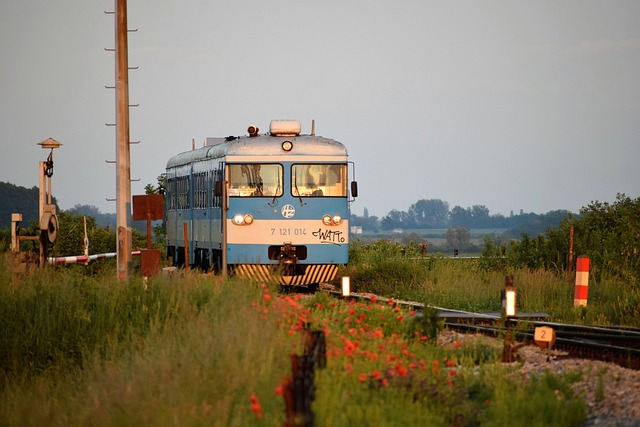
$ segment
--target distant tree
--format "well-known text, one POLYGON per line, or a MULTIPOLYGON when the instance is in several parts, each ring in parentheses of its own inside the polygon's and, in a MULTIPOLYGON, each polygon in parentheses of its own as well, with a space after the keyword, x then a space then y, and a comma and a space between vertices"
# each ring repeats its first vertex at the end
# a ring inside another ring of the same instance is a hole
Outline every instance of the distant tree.
MULTIPOLYGON (((153 228, 153 239, 155 243, 155 246, 162 247, 165 245, 166 239, 166 220, 164 219, 161 221, 156 222, 153 228)), ((166 174, 162 174, 157 177, 157 182, 156 187, 149 183, 145 187, 145 195, 151 195, 156 194, 163 195, 165 194, 166 186, 166 174)), ((145 230, 146 233, 146 227, 145 230)))
POLYGON ((472 228, 486 228, 492 226, 489 222, 490 217, 489 214, 489 210, 486 206, 482 205, 473 205, 471 208, 472 225, 471 223, 472 228))
POLYGON ((151 184, 147 184, 144 189, 145 189, 145 194, 149 195, 152 194, 160 194, 164 195, 165 194, 166 186, 166 174, 162 174, 157 177, 157 183, 155 187, 151 184))
MULTIPOLYGON (((38 187, 27 188, 15 185, 10 183, 0 182, 0 228, 5 229, 10 229, 11 225, 11 214, 18 213, 22 214, 23 219, 21 225, 25 228, 33 222, 39 223, 39 191, 38 187)), ((52 203, 57 205, 57 200, 53 197, 52 203)))
POLYGON ((443 228, 448 225, 449 213, 449 207, 448 203, 439 199, 431 199, 427 200, 423 199, 410 206, 408 213, 408 219, 409 227, 426 228, 443 228))
POLYGON ((53 247, 53 253, 56 256, 71 256, 84 254, 84 246, 85 232, 84 222, 86 216, 86 225, 90 254, 115 252, 116 248, 116 236, 115 231, 102 227, 98 226, 94 217, 75 213, 69 210, 58 212, 59 226, 58 238, 53 247))
POLYGON ((451 209, 449 216, 449 225, 452 227, 459 227, 470 226, 471 220, 471 213, 469 209, 465 209, 457 205, 451 209))
POLYGON ((91 205, 83 205, 77 204, 72 208, 67 210, 67 213, 74 215, 91 217, 95 219, 96 226, 107 227, 111 227, 115 228, 116 224, 116 217, 115 213, 102 213, 98 207, 91 205))
POLYGON ((407 213, 403 211, 399 211, 394 209, 395 210, 390 211, 387 215, 381 219, 381 227, 384 229, 389 230, 397 228, 409 228, 408 225, 409 222, 407 213))
POLYGON ((472 246, 470 238, 471 236, 469 229, 459 227, 455 229, 448 228, 445 234, 446 249, 450 250, 454 249, 465 250, 469 249, 472 246))
MULTIPOLYGON (((533 268, 567 269, 570 227, 574 226, 574 255, 587 255, 591 260, 592 271, 598 279, 603 273, 613 274, 624 279, 633 286, 640 285, 640 211, 640 198, 632 199, 622 194, 617 194, 615 204, 596 201, 581 209, 579 216, 566 215, 557 228, 548 228, 544 233, 533 238, 525 232, 518 241, 513 243, 509 255, 509 261, 512 265, 533 268)), ((552 211, 550 216, 556 219, 565 213, 565 211, 552 211)))
POLYGON ((359 226, 366 230, 373 231, 377 231, 380 227, 380 223, 377 216, 369 216, 366 208, 364 209, 365 216, 361 217, 355 214, 351 214, 350 221, 350 225, 355 226, 359 226))

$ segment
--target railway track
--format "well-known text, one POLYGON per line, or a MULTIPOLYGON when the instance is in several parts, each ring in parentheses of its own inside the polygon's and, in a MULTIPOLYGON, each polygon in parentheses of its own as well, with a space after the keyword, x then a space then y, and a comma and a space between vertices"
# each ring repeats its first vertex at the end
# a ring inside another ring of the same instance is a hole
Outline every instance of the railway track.
MULTIPOLYGON (((516 317, 506 320, 498 313, 476 313, 433 306, 426 306, 421 303, 398 300, 393 300, 393 304, 413 310, 419 313, 426 308, 435 309, 442 320, 445 327, 459 331, 478 333, 496 337, 504 337, 508 332, 516 341, 526 344, 536 342, 535 328, 550 328, 556 336, 552 348, 565 352, 567 358, 582 358, 614 363, 630 369, 640 370, 640 328, 592 326, 560 323, 545 321, 546 313, 518 313, 516 317)), ((350 293, 349 298, 384 301, 389 299, 371 294, 350 293)), ((344 298, 340 292, 324 290, 326 292, 337 297, 344 298)))

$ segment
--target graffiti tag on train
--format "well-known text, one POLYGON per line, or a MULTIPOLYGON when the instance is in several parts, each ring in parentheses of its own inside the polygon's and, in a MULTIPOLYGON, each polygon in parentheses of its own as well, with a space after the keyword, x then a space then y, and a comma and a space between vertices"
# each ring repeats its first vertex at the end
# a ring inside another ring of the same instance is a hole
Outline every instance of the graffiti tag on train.
POLYGON ((318 231, 312 232, 312 235, 318 238, 321 243, 331 243, 338 244, 345 243, 346 241, 345 233, 341 232, 343 231, 325 230, 319 228, 318 231))

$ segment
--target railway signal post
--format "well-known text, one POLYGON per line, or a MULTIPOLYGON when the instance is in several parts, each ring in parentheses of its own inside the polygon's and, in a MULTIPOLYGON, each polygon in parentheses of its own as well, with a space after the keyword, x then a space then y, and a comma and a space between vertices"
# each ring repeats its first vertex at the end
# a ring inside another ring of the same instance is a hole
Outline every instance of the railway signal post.
POLYGON ((507 275, 505 278, 505 288, 501 291, 501 295, 503 312, 503 316, 505 319, 505 339, 503 353, 503 362, 513 362, 515 349, 513 342, 513 338, 511 326, 511 319, 516 316, 516 291, 515 289, 512 275, 507 275))
POLYGON ((47 160, 39 163, 39 179, 40 183, 39 194, 40 244, 40 249, 39 266, 43 269, 46 264, 48 248, 49 244, 54 243, 57 237, 58 229, 58 223, 55 204, 52 203, 52 179, 54 163, 53 160, 53 150, 62 146, 62 144, 52 138, 48 138, 38 144, 44 149, 50 150, 47 160))

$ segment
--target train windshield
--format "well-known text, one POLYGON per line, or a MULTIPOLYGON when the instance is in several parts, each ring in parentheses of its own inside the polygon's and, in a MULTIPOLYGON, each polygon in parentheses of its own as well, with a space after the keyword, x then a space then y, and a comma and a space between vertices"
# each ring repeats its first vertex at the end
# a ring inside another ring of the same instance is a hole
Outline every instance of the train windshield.
POLYGON ((293 164, 291 172, 291 192, 294 197, 347 197, 347 164, 293 164))
POLYGON ((252 197, 275 197, 282 196, 283 192, 282 180, 283 172, 283 167, 279 164, 228 164, 229 175, 228 179, 229 185, 229 196, 252 197))

